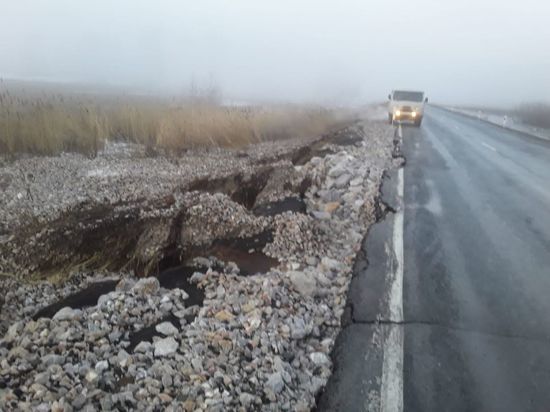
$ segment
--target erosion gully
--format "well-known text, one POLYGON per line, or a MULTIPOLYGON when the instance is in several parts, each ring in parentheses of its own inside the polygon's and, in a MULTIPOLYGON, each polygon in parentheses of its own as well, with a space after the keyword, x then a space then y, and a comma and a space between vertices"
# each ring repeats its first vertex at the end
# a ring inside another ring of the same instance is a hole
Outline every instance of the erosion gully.
MULTIPOLYGON (((178 239, 175 235, 184 223, 184 215, 174 218, 169 244, 162 250, 162 255, 151 274, 157 277, 161 287, 168 289, 181 288, 190 296, 186 302, 190 306, 202 306, 205 295, 203 290, 190 279, 195 272, 206 273, 209 267, 195 263, 193 259, 213 257, 222 263, 233 262, 238 266, 240 276, 246 276, 266 272, 279 264, 278 260, 263 253, 263 248, 274 240, 272 230, 265 230, 252 236, 215 239, 209 246, 196 245, 186 248, 184 255, 176 245, 178 239)), ((127 211, 123 214, 114 214, 114 208, 107 206, 99 206, 89 210, 78 210, 61 217, 62 226, 49 234, 57 237, 52 245, 65 248, 74 246, 75 256, 65 260, 52 256, 40 261, 37 268, 47 272, 59 269, 75 263, 74 258, 93 264, 102 263, 94 261, 95 248, 101 243, 108 251, 107 255, 102 250, 102 255, 112 261, 118 269, 126 267, 128 263, 113 256, 127 256, 136 245, 140 228, 131 222, 137 221, 137 210, 127 211), (73 246, 66 234, 73 232, 75 227, 86 228, 87 222, 96 223, 87 230, 74 234, 83 238, 73 246)), ((273 171, 270 165, 261 167, 252 178, 237 174, 215 179, 200 179, 190 184, 186 190, 213 193, 224 193, 256 216, 274 216, 287 212, 307 214, 304 196, 312 181, 304 179, 291 195, 276 201, 258 204, 256 200, 259 194, 266 186, 273 171)), ((37 311, 31 318, 52 317, 63 307, 80 309, 96 305, 101 296, 115 290, 119 278, 96 282, 37 311)), ((342 146, 354 145, 361 140, 361 136, 341 130, 323 137, 311 145, 301 148, 288 156, 294 165, 303 165, 315 156, 321 157, 334 152, 327 144, 342 146)), ((179 329, 181 323, 173 314, 155 323, 130 334, 128 351, 132 352, 141 341, 152 341, 154 336, 160 336, 155 327, 162 322, 170 322, 179 329)), ((163 207, 171 206, 174 200, 170 195, 156 202, 163 207)), ((197 311, 186 316, 186 323, 192 322, 197 311)), ((275 158, 262 160, 266 163, 282 160, 275 158)), ((119 383, 123 386, 125 377, 121 375, 119 383)), ((134 266, 138 274, 144 267, 134 266)))

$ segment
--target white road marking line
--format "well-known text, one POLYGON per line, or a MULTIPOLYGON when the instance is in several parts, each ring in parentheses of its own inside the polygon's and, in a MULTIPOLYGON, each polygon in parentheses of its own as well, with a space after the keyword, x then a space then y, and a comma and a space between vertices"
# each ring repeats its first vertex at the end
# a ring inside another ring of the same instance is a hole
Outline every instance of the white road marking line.
POLYGON ((398 130, 398 137, 401 138, 402 138, 402 127, 400 123, 398 126, 397 132, 398 130))
POLYGON ((385 325, 388 329, 384 344, 383 370, 381 382, 381 394, 380 411, 385 412, 403 412, 403 329, 402 325, 385 325))
MULTIPOLYGON (((380 410, 384 412, 403 412, 403 355, 404 332, 401 324, 396 325, 387 325, 387 331, 384 346, 381 385, 381 399, 380 410)), ((403 243, 403 213, 404 205, 403 200, 404 186, 403 167, 398 172, 397 188, 399 200, 399 207, 394 216, 393 243, 395 262, 389 275, 391 282, 389 298, 389 321, 399 323, 403 321, 403 267, 404 262, 403 243)))
POLYGON ((497 152, 497 149, 490 145, 484 142, 481 142, 482 145, 495 152, 497 152))
POLYGON ((402 298, 403 270, 403 228, 404 224, 403 219, 403 205, 404 183, 404 176, 403 167, 398 170, 397 188, 398 198, 398 208, 394 216, 393 237, 393 245, 395 257, 395 265, 391 277, 393 280, 391 287, 389 304, 390 310, 390 320, 394 322, 401 322, 403 319, 403 303, 402 298))

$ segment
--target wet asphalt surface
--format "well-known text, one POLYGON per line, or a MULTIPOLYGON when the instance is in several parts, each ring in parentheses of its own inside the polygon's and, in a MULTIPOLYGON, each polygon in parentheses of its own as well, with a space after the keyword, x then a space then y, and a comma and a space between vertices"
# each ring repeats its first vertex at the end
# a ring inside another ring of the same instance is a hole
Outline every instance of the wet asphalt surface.
POLYGON ((516 134, 474 119, 432 108, 421 128, 403 128, 404 155, 408 158, 405 169, 404 284, 404 321, 420 323, 405 330, 404 355, 404 409, 408 411, 444 410, 515 411, 550 411, 550 144, 516 134))
POLYGON ((319 410, 336 411, 385 410, 379 399, 382 368, 384 327, 403 327, 403 411, 550 411, 550 143, 523 136, 471 118, 430 106, 421 128, 403 127, 403 153, 408 161, 404 170, 404 224, 403 325, 383 325, 388 312, 384 301, 387 271, 392 259, 384 247, 391 238, 392 216, 374 226, 365 243, 370 267, 358 265, 350 289, 351 319, 339 337, 333 355, 335 370, 325 392, 319 399, 319 410))

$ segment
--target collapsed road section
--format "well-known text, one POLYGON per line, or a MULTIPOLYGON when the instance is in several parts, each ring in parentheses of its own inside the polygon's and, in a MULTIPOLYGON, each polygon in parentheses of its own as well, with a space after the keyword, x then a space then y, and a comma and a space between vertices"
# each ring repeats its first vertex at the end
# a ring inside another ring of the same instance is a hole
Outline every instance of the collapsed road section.
POLYGON ((385 206, 376 223, 369 229, 355 263, 342 325, 342 329, 336 341, 332 354, 334 369, 328 383, 319 397, 317 411, 347 411, 402 410, 403 394, 403 317, 402 298, 403 276, 403 168, 386 175, 382 186, 381 203, 385 206))
POLYGON ((0 170, 9 183, 1 206, 0 279, 4 300, 0 313, 0 406, 5 410, 46 409, 164 409, 177 406, 187 410, 310 410, 333 370, 330 354, 341 325, 353 266, 365 233, 381 213, 379 195, 383 174, 403 162, 397 155, 392 128, 379 122, 362 121, 335 131, 318 139, 263 143, 238 151, 220 150, 190 152, 178 159, 148 158, 75 160, 71 157, 23 159, 4 165, 0 170), (78 185, 63 187, 64 193, 52 191, 58 178, 70 181, 77 176, 78 185))

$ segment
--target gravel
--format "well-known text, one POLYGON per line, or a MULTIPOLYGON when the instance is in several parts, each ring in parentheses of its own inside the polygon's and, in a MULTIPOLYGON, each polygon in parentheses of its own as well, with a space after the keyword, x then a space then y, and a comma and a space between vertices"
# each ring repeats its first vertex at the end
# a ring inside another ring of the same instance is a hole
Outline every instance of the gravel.
POLYGON ((25 213, 47 223, 86 198, 115 203, 123 199, 152 199, 177 191, 171 210, 188 212, 181 228, 180 245, 208 245, 213 239, 250 236, 269 229, 273 237, 260 251, 280 262, 267 272, 243 277, 238 266, 206 255, 196 259, 204 269, 196 271, 182 288, 165 289, 155 277, 136 278, 135 270, 74 270, 63 279, 29 282, 18 272, 0 278, 4 301, 0 316, 0 410, 91 410, 282 410, 309 411, 332 371, 330 353, 339 332, 355 255, 368 228, 376 219, 376 203, 383 172, 401 160, 392 158, 393 130, 381 122, 362 122, 348 130, 363 136, 361 144, 341 146, 328 143, 331 154, 313 158, 297 167, 284 158, 304 142, 295 141, 260 144, 243 152, 219 150, 189 153, 180 158, 118 158, 110 152, 91 160, 68 154, 57 158, 25 158, 0 168, 0 173, 13 176, 0 205, 0 224, 8 236, 24 225, 25 213), (304 195, 307 213, 286 212, 273 216, 258 216, 225 193, 186 192, 180 188, 198 176, 222 176, 237 171, 253 171, 257 164, 266 162, 289 169, 288 174, 277 174, 276 182, 288 182, 284 191, 274 182, 257 198, 268 202, 295 192, 294 184, 308 177, 311 182, 304 195), (99 280, 121 278, 115 289, 101 296, 98 304, 75 308, 61 308, 53 318, 31 319, 35 312, 99 280), (201 304, 192 304, 197 288, 205 294, 201 304), (131 341, 136 336, 141 336, 132 351, 131 341), (27 186, 34 198, 27 197, 27 186))

